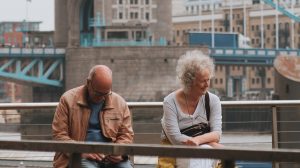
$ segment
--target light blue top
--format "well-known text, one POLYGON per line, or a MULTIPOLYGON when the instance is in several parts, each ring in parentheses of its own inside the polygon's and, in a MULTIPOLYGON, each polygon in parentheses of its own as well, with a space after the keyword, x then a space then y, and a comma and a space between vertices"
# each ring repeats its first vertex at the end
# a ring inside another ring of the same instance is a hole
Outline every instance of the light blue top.
MULTIPOLYGON (((206 115, 205 104, 205 95, 202 95, 199 100, 198 104, 195 111, 193 115, 189 115, 183 112, 180 107, 176 99, 176 93, 175 91, 170 94, 164 98, 163 107, 164 112, 163 117, 161 121, 162 122, 162 126, 164 130, 172 144, 180 145, 184 141, 191 137, 181 134, 180 129, 186 128, 193 125, 201 122, 208 123, 206 115)), ((222 129, 222 123, 221 106, 220 99, 216 95, 209 92, 210 108, 210 121, 209 123, 211 132, 216 131, 221 137, 222 129)), ((165 138, 165 134, 162 132, 161 138, 165 138)))
POLYGON ((90 116, 88 128, 86 137, 86 141, 91 142, 109 142, 109 139, 105 137, 104 136, 102 133, 100 119, 100 113, 102 110, 104 103, 104 101, 101 101, 101 102, 97 104, 93 103, 90 102, 91 114, 90 116))

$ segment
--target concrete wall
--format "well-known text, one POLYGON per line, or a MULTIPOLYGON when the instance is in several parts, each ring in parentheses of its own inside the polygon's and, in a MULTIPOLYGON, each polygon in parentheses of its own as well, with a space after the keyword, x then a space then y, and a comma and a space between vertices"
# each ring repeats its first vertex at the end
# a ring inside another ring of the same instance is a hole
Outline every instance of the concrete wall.
MULTIPOLYGON (((300 149, 300 147, 299 143, 297 144, 300 140, 300 133, 296 133, 300 131, 300 122, 299 124, 300 116, 300 108, 285 107, 283 108, 278 109, 278 121, 282 121, 278 123, 278 131, 280 131, 280 133, 278 133, 279 142, 290 142, 288 143, 279 143, 279 147, 282 148, 300 149), (296 142, 296 144, 292 143, 296 142)), ((280 100, 299 100, 300 98, 300 83, 292 80, 288 79, 280 74, 276 71, 275 72, 275 92, 278 96, 276 97, 280 100)), ((292 167, 289 165, 283 165, 280 167, 292 167)))
POLYGON ((279 97, 280 100, 299 100, 300 98, 300 82, 293 81, 283 76, 276 71, 275 72, 275 92, 279 97))
POLYGON ((208 48, 186 47, 106 47, 104 48, 71 48, 67 49, 66 62, 66 81, 65 85, 67 90, 85 83, 90 68, 97 64, 103 64, 109 66, 113 72, 113 91, 117 92, 123 96, 128 101, 161 101, 165 95, 180 87, 176 79, 176 73, 175 71, 178 57, 182 55, 188 50, 200 49, 207 53, 208 48))

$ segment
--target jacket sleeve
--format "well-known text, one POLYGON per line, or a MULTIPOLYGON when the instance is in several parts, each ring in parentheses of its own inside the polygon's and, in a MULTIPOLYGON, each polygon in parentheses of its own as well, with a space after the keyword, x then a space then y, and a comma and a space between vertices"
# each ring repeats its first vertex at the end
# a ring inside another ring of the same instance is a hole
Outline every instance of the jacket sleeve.
POLYGON ((52 135, 54 140, 73 141, 70 137, 69 134, 69 119, 68 121, 70 109, 68 108, 70 107, 67 103, 64 97, 65 96, 62 96, 58 105, 55 112, 52 124, 52 135))
POLYGON ((124 111, 123 116, 123 121, 118 131, 118 133, 116 139, 116 143, 122 143, 126 144, 134 142, 133 141, 133 135, 134 135, 132 127, 132 120, 131 113, 126 103, 124 103, 123 110, 124 111))

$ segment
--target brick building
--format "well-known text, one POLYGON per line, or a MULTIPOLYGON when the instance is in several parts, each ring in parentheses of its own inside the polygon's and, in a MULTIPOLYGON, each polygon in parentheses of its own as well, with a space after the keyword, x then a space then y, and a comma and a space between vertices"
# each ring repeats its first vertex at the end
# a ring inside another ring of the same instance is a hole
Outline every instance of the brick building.
MULTIPOLYGON (((186 45, 185 38, 186 34, 191 31, 212 32, 236 32, 250 38, 252 48, 262 48, 266 49, 270 48, 300 48, 300 24, 283 14, 278 12, 278 28, 276 22, 276 10, 267 4, 260 5, 260 1, 248 0, 239 0, 235 1, 227 0, 216 0, 212 1, 202 0, 195 1, 189 0, 185 0, 180 13, 173 12, 173 44, 179 46, 186 45), (276 33, 276 29, 278 29, 278 34, 276 33)), ((262 66, 257 67, 218 65, 216 69, 216 74, 215 78, 212 82, 212 87, 223 93, 222 95, 229 97, 252 99, 270 99, 274 90, 274 68, 262 66)), ((291 10, 292 6, 295 13, 300 12, 300 2, 295 0, 293 5, 291 1, 279 1, 281 7, 283 5, 291 10)))

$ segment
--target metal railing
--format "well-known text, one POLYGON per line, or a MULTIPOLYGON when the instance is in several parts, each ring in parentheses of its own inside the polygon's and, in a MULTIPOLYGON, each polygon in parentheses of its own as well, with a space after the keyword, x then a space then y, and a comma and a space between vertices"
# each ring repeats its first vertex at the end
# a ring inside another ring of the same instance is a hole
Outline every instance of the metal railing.
POLYGON ((70 166, 73 168, 80 168, 80 153, 96 153, 100 151, 105 154, 122 155, 135 155, 158 156, 165 156, 187 158, 212 158, 221 159, 223 163, 223 168, 234 168, 234 161, 237 160, 260 161, 272 161, 295 162, 299 162, 300 154, 300 150, 291 150, 279 149, 275 150, 239 149, 207 149, 196 147, 177 146, 153 145, 129 144, 98 143, 69 142, 55 141, 25 141, 0 141, 0 149, 19 150, 42 151, 56 151, 68 153, 72 153, 70 166))
MULTIPOLYGON (((278 131, 278 124, 285 122, 292 123, 300 121, 300 118, 294 117, 297 121, 279 121, 278 117, 280 113, 284 113, 287 111, 282 111, 282 108, 300 108, 300 101, 296 100, 279 100, 273 101, 221 101, 223 112, 223 118, 230 117, 228 114, 233 112, 227 110, 234 108, 239 110, 244 109, 250 110, 255 109, 268 109, 267 112, 271 114, 270 119, 271 129, 268 133, 272 133, 272 146, 274 149, 254 149, 252 150, 239 148, 211 149, 189 148, 191 147, 176 146, 168 147, 155 144, 148 144, 144 145, 140 144, 125 145, 111 144, 105 144, 97 143, 93 144, 89 143, 69 143, 50 141, 35 141, 37 140, 30 141, 26 140, 18 141, 1 141, 0 145, 0 149, 17 150, 46 151, 61 151, 74 153, 74 157, 78 157, 80 152, 86 152, 105 151, 105 153, 118 154, 140 155, 149 156, 159 156, 188 157, 202 158, 205 157, 223 159, 225 164, 230 163, 229 165, 236 160, 258 161, 287 162, 297 162, 300 154, 299 150, 275 149, 282 146, 278 136, 283 133, 289 133, 289 131, 278 131)), ((25 110, 24 113, 29 109, 53 109, 57 106, 57 103, 0 103, 0 110, 25 110)), ((143 108, 147 109, 147 113, 148 115, 151 108, 159 108, 159 115, 162 115, 162 102, 128 102, 129 107, 133 110, 133 117, 135 114, 134 110, 138 108, 143 108)), ((284 144, 300 144, 300 141, 294 141, 292 142, 284 142, 284 144)), ((293 133, 300 132, 294 129, 293 133)), ((140 137, 145 135, 140 132, 136 134, 141 133, 140 137)), ((253 121, 257 125, 259 121, 253 121)), ((132 124, 136 124, 135 119, 132 124)), ((231 122, 224 121, 225 124, 231 122)), ((50 127, 52 123, 48 123, 50 127)), ((298 111, 291 111, 296 113, 298 111)))

